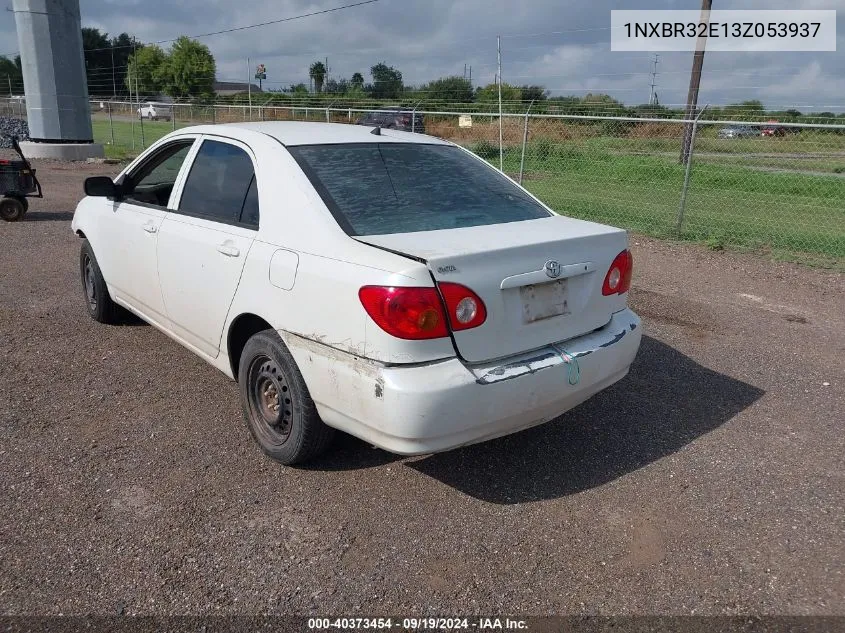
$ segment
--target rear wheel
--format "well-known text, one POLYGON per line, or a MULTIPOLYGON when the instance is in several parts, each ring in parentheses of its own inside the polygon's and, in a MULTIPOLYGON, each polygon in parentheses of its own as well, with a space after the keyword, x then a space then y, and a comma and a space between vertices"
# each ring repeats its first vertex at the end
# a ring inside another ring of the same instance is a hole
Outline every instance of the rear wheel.
POLYGON ((8 222, 13 222, 21 220, 24 216, 27 210, 28 205, 26 203, 25 199, 14 197, 5 197, 0 202, 0 218, 8 222))
POLYGON ((88 241, 84 239, 80 254, 80 270, 83 294, 87 311, 92 318, 100 323, 113 324, 120 322, 120 308, 111 298, 96 259, 88 241))
POLYGON ((239 383, 243 412, 249 430, 263 452, 273 459, 287 465, 304 462, 324 451, 333 436, 333 430, 322 422, 302 376, 293 358, 275 331, 266 329, 250 338, 243 350, 239 365, 239 383))

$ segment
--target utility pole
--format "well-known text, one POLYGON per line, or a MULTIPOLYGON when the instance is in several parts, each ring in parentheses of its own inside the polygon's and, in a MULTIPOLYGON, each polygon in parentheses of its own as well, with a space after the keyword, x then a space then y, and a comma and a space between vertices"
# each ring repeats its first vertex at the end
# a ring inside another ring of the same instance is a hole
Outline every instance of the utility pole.
POLYGON ((251 74, 250 76, 251 68, 250 59, 248 56, 247 61, 247 81, 248 91, 249 113, 249 117, 251 121, 252 111, 251 88, 251 74))
MULTIPOLYGON (((140 116, 140 112, 135 113, 130 112, 133 108, 132 85, 132 77, 130 76, 127 68, 129 107, 131 118, 132 148, 133 152, 135 149, 135 120, 136 116, 140 116)), ((138 73, 138 65, 136 55, 135 39, 133 35, 133 71, 136 78, 138 73)))
POLYGON ((652 61, 653 65, 651 75, 650 91, 650 95, 648 103, 650 106, 655 105, 655 91, 657 71, 657 66, 659 62, 659 55, 655 54, 652 61))
MULTIPOLYGON (((144 129, 143 116, 139 116, 140 127, 141 137, 141 150, 145 149, 145 142, 144 129)), ((135 74, 135 87, 136 97, 138 101, 138 108, 139 114, 141 111, 141 106, 140 95, 138 85, 138 71, 135 74)), ((135 49, 133 45, 133 52, 135 49)))
MULTIPOLYGON (((685 115, 685 119, 690 122, 685 124, 683 143, 681 150, 680 163, 686 165, 689 159, 691 140, 694 127, 692 121, 696 113, 700 82, 706 43, 706 36, 697 39, 692 67, 685 115)), ((713 0, 702 0, 700 23, 708 23, 713 0)))
POLYGON ((113 98, 117 97, 116 96, 116 78, 115 74, 114 53, 114 44, 113 41, 110 49, 111 55, 112 76, 113 84, 113 98))
POLYGON ((501 63, 501 53, 500 36, 497 36, 497 66, 498 70, 497 75, 498 92, 499 112, 499 147, 500 167, 500 171, 503 171, 503 130, 502 107, 502 97, 501 88, 502 84, 501 63))

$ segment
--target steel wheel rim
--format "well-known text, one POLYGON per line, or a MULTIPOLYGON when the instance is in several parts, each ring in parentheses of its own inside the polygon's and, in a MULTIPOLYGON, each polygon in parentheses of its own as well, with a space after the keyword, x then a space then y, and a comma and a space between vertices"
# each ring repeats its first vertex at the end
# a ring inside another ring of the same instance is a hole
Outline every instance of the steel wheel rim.
POLYGON ((93 264, 89 256, 85 255, 83 263, 83 272, 85 292, 89 307, 93 311, 95 311, 97 307, 97 303, 95 279, 93 264))
POLYGON ((263 440, 270 444, 279 445, 283 444, 289 439, 293 424, 294 404, 287 377, 276 362, 266 355, 260 355, 253 359, 248 370, 248 398, 250 411, 256 430, 263 440))

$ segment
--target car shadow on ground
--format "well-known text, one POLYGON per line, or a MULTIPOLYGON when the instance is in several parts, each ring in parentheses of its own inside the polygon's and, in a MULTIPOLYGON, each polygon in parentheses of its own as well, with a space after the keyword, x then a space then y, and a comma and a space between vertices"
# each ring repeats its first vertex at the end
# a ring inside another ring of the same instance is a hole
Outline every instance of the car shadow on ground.
POLYGON ((28 211, 26 215, 24 216, 23 221, 65 221, 70 222, 73 218, 73 212, 65 211, 60 211, 56 212, 52 211, 28 211))
POLYGON ((600 486, 679 450, 697 438, 719 427, 760 398, 765 392, 758 388, 704 367, 668 345, 644 335, 638 356, 626 378, 554 421, 518 434, 406 463, 410 467, 478 499, 499 504, 511 504, 557 498, 600 486))
MULTIPOLYGON (((668 345, 645 335, 640 350, 628 377, 552 422, 503 438, 421 458, 404 458, 405 465, 478 499, 499 504, 511 504, 557 498, 600 486, 679 450, 697 438, 715 429, 760 398, 765 392, 758 388, 704 367, 668 345)), ((323 470, 345 470, 373 467, 403 459, 342 434, 331 451, 308 466, 323 470)))

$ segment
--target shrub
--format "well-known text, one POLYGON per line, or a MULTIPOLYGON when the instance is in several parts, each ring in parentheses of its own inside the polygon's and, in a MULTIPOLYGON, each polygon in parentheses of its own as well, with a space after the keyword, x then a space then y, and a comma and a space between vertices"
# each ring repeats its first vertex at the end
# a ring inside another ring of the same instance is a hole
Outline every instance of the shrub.
POLYGON ((499 155, 499 151, 498 147, 489 141, 483 140, 476 143, 471 147, 471 151, 482 158, 489 159, 495 158, 499 155))
POLYGON ((546 160, 554 154, 557 146, 550 140, 546 138, 540 138, 533 143, 532 153, 540 160, 546 160))

